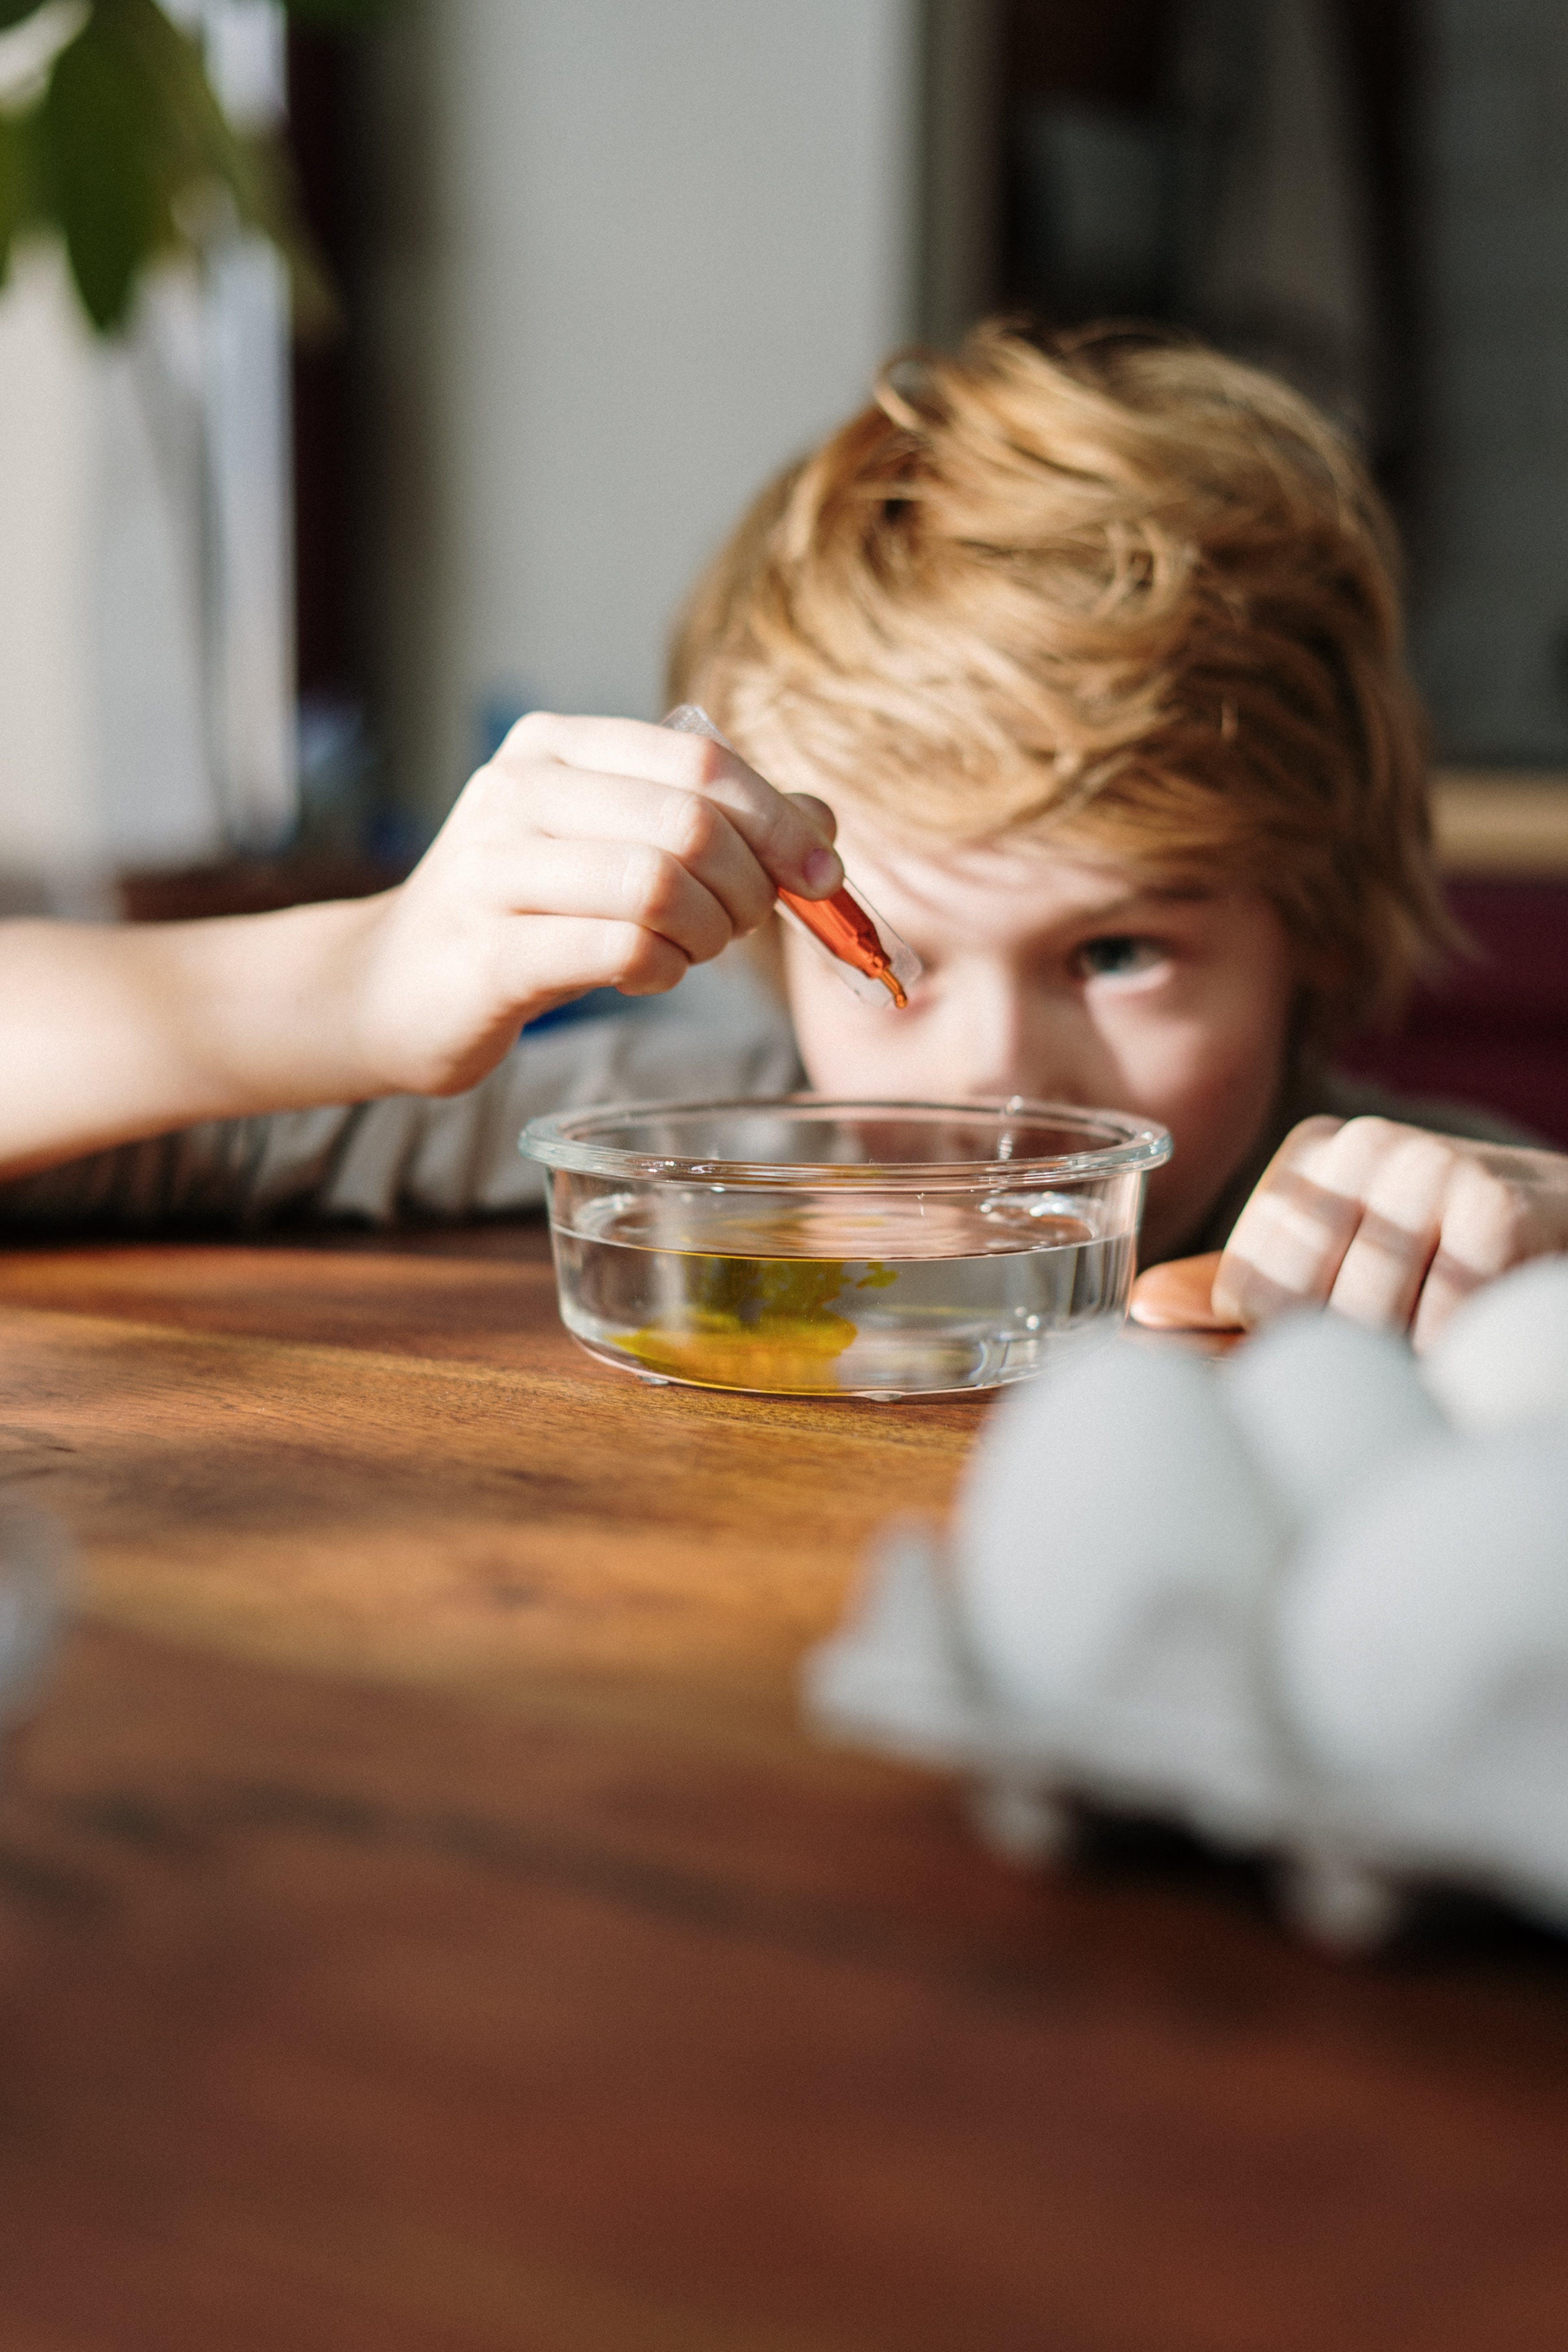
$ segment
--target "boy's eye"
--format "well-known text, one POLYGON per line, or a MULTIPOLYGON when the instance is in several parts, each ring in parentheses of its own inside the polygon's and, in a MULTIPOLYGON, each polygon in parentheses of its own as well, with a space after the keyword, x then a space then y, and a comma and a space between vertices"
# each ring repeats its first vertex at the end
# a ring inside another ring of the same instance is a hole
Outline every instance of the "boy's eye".
POLYGON ((1078 949, 1076 961, 1083 977, 1132 977, 1153 969, 1166 959, 1166 950, 1160 941, 1140 936, 1116 934, 1087 941, 1078 949))

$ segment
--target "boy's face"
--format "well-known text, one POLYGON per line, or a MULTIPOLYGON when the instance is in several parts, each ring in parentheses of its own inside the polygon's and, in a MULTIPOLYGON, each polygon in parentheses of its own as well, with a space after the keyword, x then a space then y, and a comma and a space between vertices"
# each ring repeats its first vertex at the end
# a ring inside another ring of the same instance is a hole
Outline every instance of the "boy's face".
POLYGON ((926 970, 903 1013, 860 1005, 812 946, 784 928, 786 986, 803 1059, 814 1088, 832 1096, 951 1100, 1016 1095, 1136 1112, 1171 1129, 1174 1157, 1151 1181, 1143 1231, 1146 1256, 1167 1255, 1193 1233, 1261 1136, 1281 1086, 1295 981, 1287 933, 1260 894, 1233 891, 1206 896, 1151 887, 1147 874, 1089 853, 1077 856, 1024 843, 915 853, 877 839, 851 819, 840 825, 839 848, 876 907, 920 955, 926 970))

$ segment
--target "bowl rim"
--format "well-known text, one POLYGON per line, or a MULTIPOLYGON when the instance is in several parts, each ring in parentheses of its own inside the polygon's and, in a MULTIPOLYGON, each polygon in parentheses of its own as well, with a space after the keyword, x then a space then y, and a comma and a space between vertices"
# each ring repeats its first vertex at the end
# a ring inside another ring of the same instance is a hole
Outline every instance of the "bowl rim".
POLYGON ((801 1091, 765 1097, 686 1097, 577 1106, 533 1119, 521 1130, 519 1150, 552 1171, 605 1177, 759 1187, 874 1191, 967 1189, 984 1184, 1097 1180, 1152 1170, 1168 1160, 1173 1149, 1168 1129, 1128 1113, 1015 1096, 951 1102, 829 1097, 801 1091), (871 1163, 736 1160, 637 1154, 571 1131, 639 1117, 728 1111, 768 1112, 785 1109, 837 1113, 1005 1118, 1073 1125, 1093 1122, 1117 1131, 1118 1141, 1067 1154, 963 1160, 900 1161, 893 1168, 871 1163))

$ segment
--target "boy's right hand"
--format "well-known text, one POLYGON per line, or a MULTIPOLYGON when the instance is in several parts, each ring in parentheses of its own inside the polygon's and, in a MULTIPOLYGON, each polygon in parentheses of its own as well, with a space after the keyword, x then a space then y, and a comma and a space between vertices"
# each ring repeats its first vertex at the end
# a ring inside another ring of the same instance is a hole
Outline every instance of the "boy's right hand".
POLYGON ((363 1045, 381 1090, 449 1095, 473 1085, 502 1056, 524 1022, 597 986, 641 996, 671 990, 693 963, 707 961, 767 919, 779 887, 816 899, 842 884, 830 810, 809 795, 779 793, 734 754, 706 739, 630 719, 560 717, 539 712, 515 725, 496 757, 471 778, 426 856, 403 886, 367 904, 368 933, 357 983, 363 1045))

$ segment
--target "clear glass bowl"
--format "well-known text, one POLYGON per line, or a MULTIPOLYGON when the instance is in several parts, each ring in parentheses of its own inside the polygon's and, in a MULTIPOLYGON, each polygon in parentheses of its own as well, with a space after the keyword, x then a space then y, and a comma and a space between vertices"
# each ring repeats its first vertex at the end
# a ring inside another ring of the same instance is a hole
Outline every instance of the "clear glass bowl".
POLYGON ((1067 1340, 1119 1325, 1127 1307, 1146 1173, 1170 1157, 1167 1131, 1124 1115, 1022 1101, 952 1105, 794 1097, 637 1104, 565 1112, 531 1123, 521 1148, 546 1166, 560 1308, 567 1328, 595 1356, 647 1379, 742 1391, 887 1397, 987 1387, 1031 1375, 1067 1340))

